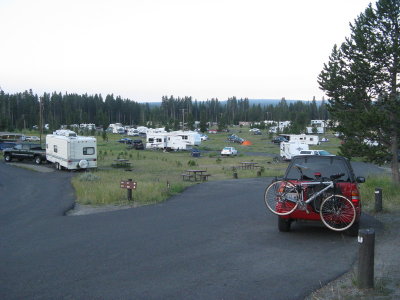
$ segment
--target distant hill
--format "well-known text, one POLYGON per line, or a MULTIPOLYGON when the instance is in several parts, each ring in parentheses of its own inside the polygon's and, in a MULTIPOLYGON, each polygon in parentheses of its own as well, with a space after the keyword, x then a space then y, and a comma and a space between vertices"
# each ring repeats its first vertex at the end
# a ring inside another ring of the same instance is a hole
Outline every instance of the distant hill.
MULTIPOLYGON (((280 103, 281 101, 281 99, 249 99, 250 106, 251 105, 257 105, 259 104, 263 106, 268 105, 276 105, 280 103)), ((286 103, 289 104, 295 103, 300 101, 303 102, 310 102, 312 101, 304 100, 295 100, 285 99, 286 103)), ((322 101, 323 100, 316 100, 317 105, 320 105, 322 101)))
MULTIPOLYGON (((251 106, 260 104, 262 106, 271 105, 275 105, 279 104, 280 101, 281 103, 281 99, 249 99, 249 103, 251 106)), ((284 100, 286 101, 288 105, 294 103, 301 101, 302 102, 312 102, 308 100, 292 100, 288 99, 290 100, 284 100)), ((145 102, 151 107, 156 106, 160 106, 161 104, 161 102, 145 102)), ((316 100, 317 105, 320 105, 322 102, 322 100, 316 100)), ((227 101, 228 100, 226 100, 218 101, 222 104, 225 104, 227 101)))

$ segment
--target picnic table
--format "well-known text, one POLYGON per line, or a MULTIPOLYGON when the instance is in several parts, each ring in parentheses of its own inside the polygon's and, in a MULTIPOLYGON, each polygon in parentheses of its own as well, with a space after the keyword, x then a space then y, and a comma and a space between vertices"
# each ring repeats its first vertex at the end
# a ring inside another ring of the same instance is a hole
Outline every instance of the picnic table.
POLYGON ((254 169, 255 167, 259 167, 258 166, 256 162, 240 162, 241 166, 239 166, 243 169, 254 169))
POLYGON ((192 179, 195 181, 207 181, 210 174, 203 174, 207 172, 206 170, 197 170, 189 169, 191 170, 186 170, 186 173, 182 174, 183 179, 184 181, 186 180, 191 181, 192 179))
POLYGON ((119 168, 130 168, 131 166, 131 162, 128 161, 130 160, 124 159, 114 159, 115 163, 112 164, 112 167, 119 168))

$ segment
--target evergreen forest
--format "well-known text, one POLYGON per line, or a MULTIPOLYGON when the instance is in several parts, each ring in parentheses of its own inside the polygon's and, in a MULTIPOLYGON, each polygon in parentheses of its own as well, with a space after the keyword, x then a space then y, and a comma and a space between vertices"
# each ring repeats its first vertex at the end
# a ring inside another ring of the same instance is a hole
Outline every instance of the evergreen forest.
POLYGON ((253 123, 265 120, 282 121, 292 120, 292 126, 289 130, 294 133, 301 133, 312 119, 321 119, 325 120, 329 118, 325 101, 300 101, 288 103, 284 98, 277 104, 250 104, 249 99, 232 97, 225 101, 214 99, 203 101, 194 100, 190 97, 177 98, 172 96, 162 96, 161 103, 140 103, 111 94, 104 97, 100 94, 90 95, 86 94, 52 93, 45 93, 41 95, 34 94, 31 90, 18 93, 10 94, 0 90, 0 131, 16 131, 26 129, 30 129, 34 126, 40 124, 40 108, 42 112, 42 124, 49 124, 50 130, 58 129, 62 125, 66 125, 86 123, 93 123, 97 126, 106 129, 110 123, 121 123, 125 125, 143 125, 151 127, 166 127, 171 130, 180 128, 180 122, 184 122, 192 130, 195 121, 200 121, 200 124, 216 123, 221 129, 229 125, 236 125, 241 121, 253 123))

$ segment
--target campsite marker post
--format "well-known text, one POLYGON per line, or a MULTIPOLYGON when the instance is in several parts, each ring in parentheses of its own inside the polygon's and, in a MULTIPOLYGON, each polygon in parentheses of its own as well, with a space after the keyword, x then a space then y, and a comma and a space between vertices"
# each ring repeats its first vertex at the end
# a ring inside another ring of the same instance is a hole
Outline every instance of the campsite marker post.
POLYGON ((120 183, 120 187, 123 188, 127 189, 127 197, 129 201, 133 199, 132 194, 132 190, 136 189, 137 185, 137 182, 132 181, 132 179, 127 179, 129 180, 121 180, 120 183))

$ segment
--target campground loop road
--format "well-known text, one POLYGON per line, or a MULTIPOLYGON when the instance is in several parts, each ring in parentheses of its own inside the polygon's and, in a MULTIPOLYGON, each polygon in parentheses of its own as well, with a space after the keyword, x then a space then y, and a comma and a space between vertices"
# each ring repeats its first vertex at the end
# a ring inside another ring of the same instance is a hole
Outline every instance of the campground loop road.
MULTIPOLYGON (((349 270, 356 257, 358 249, 357 239, 348 237, 313 224, 294 224, 291 233, 279 233, 277 229, 277 217, 267 212, 263 200, 264 189, 269 182, 264 178, 210 182, 192 186, 182 193, 161 204, 98 214, 68 217, 63 214, 74 204, 74 193, 70 183, 71 174, 66 172, 40 173, 12 166, 0 162, 0 299, 302 299, 313 290, 349 270)), ((363 226, 379 226, 373 219, 363 215, 363 226)))

